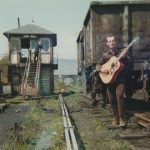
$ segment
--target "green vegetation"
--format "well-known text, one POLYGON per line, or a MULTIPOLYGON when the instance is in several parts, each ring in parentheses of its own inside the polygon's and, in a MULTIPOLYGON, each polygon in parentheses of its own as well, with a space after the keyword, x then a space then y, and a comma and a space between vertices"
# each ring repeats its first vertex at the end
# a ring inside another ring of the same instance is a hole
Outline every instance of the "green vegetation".
POLYGON ((57 82, 56 80, 54 84, 55 90, 54 88, 55 92, 56 93, 57 93, 61 92, 62 88, 65 92, 67 90, 69 86, 65 86, 62 82, 57 80, 57 82))
POLYGON ((1 59, 0 60, 0 65, 5 65, 3 64, 7 65, 5 64, 10 64, 9 58, 6 56, 1 59))
MULTIPOLYGON (((4 145, 3 150, 26 150, 30 149, 43 150, 65 150, 66 148, 64 137, 63 121, 59 104, 55 97, 47 98, 39 100, 31 100, 24 103, 28 103, 31 107, 30 111, 26 114, 26 118, 21 125, 22 128, 19 133, 14 136, 16 140, 11 143, 11 147, 9 144, 4 145)), ((71 119, 73 124, 75 128, 75 133, 78 141, 79 149, 85 150, 130 150, 129 146, 127 142, 123 140, 118 140, 115 138, 116 134, 120 132, 121 129, 113 131, 107 129, 107 124, 102 121, 100 117, 95 117, 92 113, 92 109, 88 109, 88 100, 78 95, 76 92, 80 92, 82 88, 78 83, 74 86, 66 86, 59 81, 55 83, 55 93, 60 92, 62 88, 68 94, 64 95, 64 99, 70 111, 71 119), (70 88, 75 92, 70 92, 70 88)), ((17 104, 24 101, 19 96, 12 99, 6 100, 11 104, 17 104)), ((104 109, 100 109, 98 113, 102 116, 108 115, 108 112, 104 109)))
POLYGON ((22 98, 22 96, 17 96, 15 97, 6 99, 6 102, 9 104, 17 104, 25 102, 22 98))
MULTIPOLYGON (((63 138, 63 125, 62 116, 60 112, 60 107, 56 99, 52 98, 50 99, 42 99, 41 102, 33 101, 29 101, 31 108, 31 110, 26 114, 26 118, 22 125, 21 125, 23 129, 19 132, 17 139, 12 145, 11 143, 11 149, 18 150, 36 149, 55 150, 61 150, 65 149, 65 142, 63 138)), ((5 145, 3 149, 5 150, 9 150, 10 149, 10 145, 5 145)))
MULTIPOLYGON (((78 142, 81 148, 81 149, 92 150, 130 150, 129 145, 126 141, 122 140, 115 139, 115 137, 117 134, 117 133, 121 132, 121 129, 114 130, 112 131, 107 129, 107 125, 106 122, 101 121, 101 117, 95 117, 93 113, 92 109, 87 108, 80 104, 88 104, 88 100, 76 94, 73 94, 66 97, 65 96, 65 100, 68 106, 72 113, 71 112, 71 117, 73 118, 75 125, 76 129, 76 133, 78 137, 78 142)), ((107 116, 108 114, 107 110, 102 108, 94 112, 102 116, 107 116)))

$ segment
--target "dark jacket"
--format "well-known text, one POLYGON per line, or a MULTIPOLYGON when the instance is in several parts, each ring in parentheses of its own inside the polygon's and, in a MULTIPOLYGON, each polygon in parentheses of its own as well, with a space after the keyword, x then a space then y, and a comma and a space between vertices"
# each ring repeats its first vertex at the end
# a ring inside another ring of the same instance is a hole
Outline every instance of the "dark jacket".
POLYGON ((41 51, 42 47, 43 46, 38 44, 35 49, 34 53, 37 54, 41 51))

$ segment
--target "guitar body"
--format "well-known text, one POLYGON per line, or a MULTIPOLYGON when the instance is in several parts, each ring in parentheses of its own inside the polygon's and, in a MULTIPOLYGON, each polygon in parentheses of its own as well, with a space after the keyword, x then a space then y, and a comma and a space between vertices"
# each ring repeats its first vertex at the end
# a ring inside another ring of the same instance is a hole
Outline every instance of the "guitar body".
POLYGON ((114 82, 116 79, 119 73, 123 70, 124 66, 124 64, 119 61, 118 60, 116 56, 112 56, 114 57, 111 57, 109 61, 103 65, 102 66, 101 71, 103 72, 100 72, 100 76, 103 82, 103 83, 107 84, 111 84, 114 83, 114 82), (107 71, 107 73, 105 73, 102 71, 107 71))

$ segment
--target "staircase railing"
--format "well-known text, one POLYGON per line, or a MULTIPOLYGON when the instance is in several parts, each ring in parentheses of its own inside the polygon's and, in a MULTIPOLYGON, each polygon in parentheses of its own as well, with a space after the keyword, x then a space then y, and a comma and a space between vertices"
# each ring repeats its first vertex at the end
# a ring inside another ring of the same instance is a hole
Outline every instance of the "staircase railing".
POLYGON ((36 67, 36 71, 35 82, 35 95, 38 96, 39 88, 39 82, 41 67, 41 52, 39 52, 37 63, 36 67))
POLYGON ((28 55, 28 56, 25 67, 24 74, 22 80, 22 94, 25 98, 27 86, 27 81, 29 73, 29 71, 31 60, 31 54, 30 49, 28 55))

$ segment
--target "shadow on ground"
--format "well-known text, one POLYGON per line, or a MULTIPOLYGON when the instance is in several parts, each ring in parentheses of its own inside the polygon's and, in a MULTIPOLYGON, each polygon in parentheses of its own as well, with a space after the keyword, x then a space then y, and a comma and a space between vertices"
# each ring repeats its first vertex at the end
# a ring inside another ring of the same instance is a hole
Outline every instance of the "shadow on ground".
POLYGON ((73 91, 69 91, 67 92, 59 93, 62 94, 64 96, 69 96, 75 94, 75 92, 73 91))
POLYGON ((127 110, 139 112, 143 112, 150 111, 150 101, 146 101, 137 99, 129 98, 131 99, 126 99, 125 102, 125 106, 127 110))

